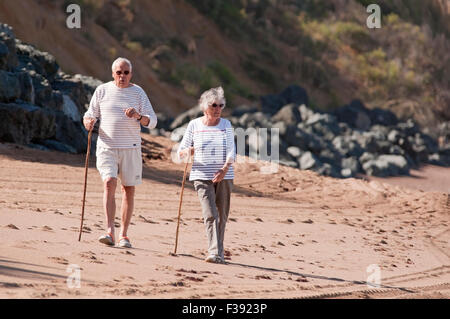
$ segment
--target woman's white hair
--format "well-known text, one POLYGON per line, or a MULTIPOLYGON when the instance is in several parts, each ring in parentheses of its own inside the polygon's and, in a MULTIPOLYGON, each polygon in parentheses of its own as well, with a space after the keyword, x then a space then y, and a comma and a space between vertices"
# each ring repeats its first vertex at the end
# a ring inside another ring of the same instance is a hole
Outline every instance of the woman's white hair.
POLYGON ((123 62, 124 62, 128 64, 130 68, 130 73, 132 70, 132 65, 130 61, 130 60, 127 59, 122 57, 117 58, 112 64, 112 68, 111 66, 113 73, 117 65, 119 65, 123 62))
POLYGON ((202 93, 201 95, 198 103, 201 110, 204 111, 208 108, 208 106, 217 101, 218 102, 223 103, 225 108, 226 101, 223 88, 220 86, 221 87, 212 88, 202 93))

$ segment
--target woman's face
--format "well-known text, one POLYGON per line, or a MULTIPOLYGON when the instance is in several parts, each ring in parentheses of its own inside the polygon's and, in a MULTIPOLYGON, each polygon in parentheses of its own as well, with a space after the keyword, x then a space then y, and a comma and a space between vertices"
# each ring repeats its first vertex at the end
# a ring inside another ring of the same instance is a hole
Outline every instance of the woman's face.
POLYGON ((210 103, 204 113, 205 113, 206 116, 216 119, 221 117, 221 113, 224 106, 224 105, 223 101, 215 101, 211 103, 210 103))

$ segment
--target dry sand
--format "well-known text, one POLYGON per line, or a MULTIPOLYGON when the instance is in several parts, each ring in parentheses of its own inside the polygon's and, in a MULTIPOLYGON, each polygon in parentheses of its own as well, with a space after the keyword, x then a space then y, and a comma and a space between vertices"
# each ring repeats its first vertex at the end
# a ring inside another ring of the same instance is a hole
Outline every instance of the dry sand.
MULTIPOLYGON (((198 200, 190 182, 185 185, 177 256, 170 255, 174 248, 179 194, 184 165, 172 163, 168 152, 172 143, 164 138, 144 135, 144 181, 137 189, 135 211, 129 233, 133 249, 102 246, 96 239, 104 233, 104 218, 102 208, 102 183, 91 156, 83 238, 78 242, 84 174, 84 156, 35 150, 11 144, 0 144, 0 298, 303 298, 308 297, 331 298, 450 298, 450 224, 449 168, 428 167, 421 178, 415 177, 370 180, 352 179, 340 180, 319 176, 312 172, 280 167, 276 174, 269 175, 260 173, 261 163, 236 163, 236 178, 225 242, 227 265, 205 264, 206 239, 198 200), (81 288, 70 288, 67 281, 71 264, 81 267, 81 288), (367 286, 377 273, 370 265, 379 267, 380 287, 367 286), (437 187, 428 176, 446 177, 437 187), (409 188, 388 184, 398 181, 409 188)), ((120 191, 118 187, 116 201, 120 209, 120 191)))

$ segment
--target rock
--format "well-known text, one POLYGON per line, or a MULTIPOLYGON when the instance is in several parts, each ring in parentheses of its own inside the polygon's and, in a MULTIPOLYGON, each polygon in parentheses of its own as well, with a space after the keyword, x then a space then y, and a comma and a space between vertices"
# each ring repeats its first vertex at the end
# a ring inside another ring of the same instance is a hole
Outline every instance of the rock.
POLYGON ((309 104, 308 97, 307 93, 305 89, 297 85, 291 85, 281 92, 280 96, 286 101, 286 105, 292 103, 297 105, 301 105, 303 104, 307 105, 309 104))
POLYGON ((19 79, 17 75, 13 73, 0 70, 0 102, 13 102, 20 97, 21 93, 20 88, 20 83, 19 79))
POLYGON ((378 108, 377 108, 370 110, 370 118, 372 123, 375 124, 379 124, 385 126, 394 126, 398 124, 398 119, 396 115, 392 112, 391 111, 378 108))
POLYGON ((295 158, 301 157, 302 151, 299 147, 293 146, 291 146, 287 148, 287 153, 291 156, 295 158))
POLYGON ((245 105, 241 105, 233 109, 231 115, 234 117, 238 117, 238 118, 247 113, 254 113, 258 111, 257 107, 253 106, 245 105))
POLYGON ((293 103, 294 104, 299 105, 303 104, 308 105, 308 98, 306 90, 296 85, 291 85, 278 95, 271 94, 261 97, 261 108, 264 113, 267 113, 272 115, 277 113, 284 105, 293 103))
MULTIPOLYGON (((51 88, 55 91, 61 92, 61 98, 63 94, 70 97, 77 107, 79 113, 82 118, 87 109, 90 102, 90 99, 94 91, 86 91, 90 86, 86 85, 78 78, 67 78, 63 79, 59 78, 54 80, 51 84, 51 88)), ((92 88, 88 89, 91 90, 92 88)), ((61 107, 62 110, 62 104, 61 107)))
POLYGON ((173 130, 178 127, 182 126, 187 123, 191 120, 201 116, 203 115, 203 112, 198 105, 184 112, 178 116, 174 119, 170 126, 170 130, 173 130))
POLYGON ((40 142, 40 143, 49 149, 67 153, 73 153, 73 154, 77 153, 76 149, 69 145, 53 140, 44 140, 40 142))
POLYGON ((47 80, 52 81, 56 76, 58 72, 59 68, 55 58, 49 53, 38 50, 33 46, 28 44, 19 43, 16 45, 17 49, 17 54, 22 65, 32 66, 34 71, 39 74, 46 78, 47 80))
MULTIPOLYGON (((85 153, 87 146, 87 132, 84 127, 80 121, 74 121, 68 116, 61 111, 55 112, 56 118, 56 132, 53 138, 56 141, 69 146, 74 149, 76 153, 85 153)), ((61 147, 59 150, 63 151, 61 147)), ((72 150, 69 151, 72 153, 72 150)))
POLYGON ((309 152, 306 152, 300 157, 298 161, 300 169, 305 170, 316 168, 319 168, 323 165, 315 155, 308 151, 309 152))
POLYGON ((17 67, 18 63, 18 58, 16 52, 16 43, 15 36, 11 27, 5 24, 0 24, 0 69, 8 71, 13 71, 17 67))
POLYGON ((370 112, 364 105, 361 101, 357 100, 353 100, 350 104, 339 108, 334 111, 334 115, 335 114, 339 122, 347 123, 351 127, 363 131, 365 131, 369 129, 371 125, 370 112))
POLYGON ((340 134, 340 128, 337 121, 336 117, 330 114, 322 114, 316 113, 313 115, 309 116, 308 120, 306 121, 306 125, 311 127, 314 134, 320 135, 325 139, 330 141, 334 139, 336 135, 340 134))
POLYGON ((0 103, 0 141, 21 144, 27 144, 36 139, 45 139, 50 138, 55 135, 56 131, 55 118, 54 114, 49 111, 36 106, 25 104, 15 104, 17 103, 4 104, 0 103))
POLYGON ((304 104, 301 104, 298 108, 299 111, 301 115, 302 120, 304 121, 308 121, 310 117, 311 117, 315 114, 317 114, 313 111, 304 104))
POLYGON ((280 136, 282 136, 282 137, 286 135, 288 128, 286 124, 286 123, 279 121, 281 122, 277 122, 272 125, 272 128, 278 129, 279 131, 280 136))
POLYGON ((298 123, 302 120, 300 112, 297 107, 296 104, 290 104, 283 106, 276 114, 272 116, 271 121, 273 123, 281 121, 287 125, 295 125, 298 123))
POLYGON ((261 112, 256 112, 254 113, 247 113, 242 116, 239 120, 239 122, 240 126, 248 128, 267 128, 271 127, 271 123, 269 122, 268 115, 261 112))
POLYGON ((63 97, 63 104, 62 109, 63 113, 73 121, 76 122, 81 122, 81 118, 80 114, 76 105, 70 97, 70 96, 64 94, 63 97))
POLYGON ((173 121, 173 118, 163 113, 158 112, 157 114, 156 112, 157 120, 157 127, 160 129, 169 130, 170 126, 173 121))
POLYGON ((344 169, 350 170, 350 174, 349 175, 347 170, 343 174, 341 170, 341 173, 342 175, 348 177, 356 175, 360 170, 360 165, 358 159, 354 157, 346 157, 341 160, 341 164, 342 170, 346 170, 344 169))
POLYGON ((20 72, 16 73, 19 82, 20 90, 20 94, 19 99, 30 104, 35 104, 35 93, 33 84, 31 76, 26 72, 20 72))
POLYGON ((184 126, 174 129, 171 133, 170 139, 175 142, 180 142, 182 139, 186 130, 187 126, 187 124, 184 125, 184 126))
POLYGON ((324 163, 319 167, 317 168, 313 168, 311 169, 321 175, 333 177, 338 178, 342 177, 340 173, 340 168, 339 170, 334 166, 328 163, 324 163))
POLYGON ((393 176, 401 174, 409 174, 409 168, 407 160, 403 156, 399 155, 381 155, 374 159, 367 161, 362 165, 363 169, 367 175, 384 177, 389 176, 393 176))
POLYGON ((340 136, 336 136, 332 141, 332 144, 337 151, 340 155, 345 157, 348 156, 352 156, 359 157, 364 151, 363 149, 355 139, 351 136, 347 136, 339 135, 340 136))
POLYGON ((291 146, 296 146, 303 150, 307 150, 311 151, 315 153, 319 153, 322 149, 326 147, 326 144, 318 137, 308 133, 301 129, 297 127, 289 127, 285 137, 285 141, 291 146))

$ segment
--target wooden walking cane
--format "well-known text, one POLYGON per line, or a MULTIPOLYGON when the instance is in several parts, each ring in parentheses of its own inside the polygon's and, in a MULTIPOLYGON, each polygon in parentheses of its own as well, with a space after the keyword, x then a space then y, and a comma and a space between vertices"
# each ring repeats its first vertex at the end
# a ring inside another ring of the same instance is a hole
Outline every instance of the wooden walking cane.
POLYGON ((87 183, 87 177, 89 162, 90 151, 91 145, 91 139, 93 130, 93 126, 89 131, 88 138, 87 151, 85 163, 84 185, 83 199, 82 204, 81 223, 80 228, 78 241, 82 240, 81 239, 84 216, 85 202, 87 183))
POLYGON ((189 155, 187 160, 186 163, 184 170, 182 185, 180 196, 179 206, 178 211, 178 219, 176 231, 176 238, 174 252, 173 254, 175 255, 177 250, 178 236, 179 232, 179 228, 181 212, 182 200, 185 183, 186 177, 187 168, 190 161, 190 157, 191 155, 189 150, 189 155))

